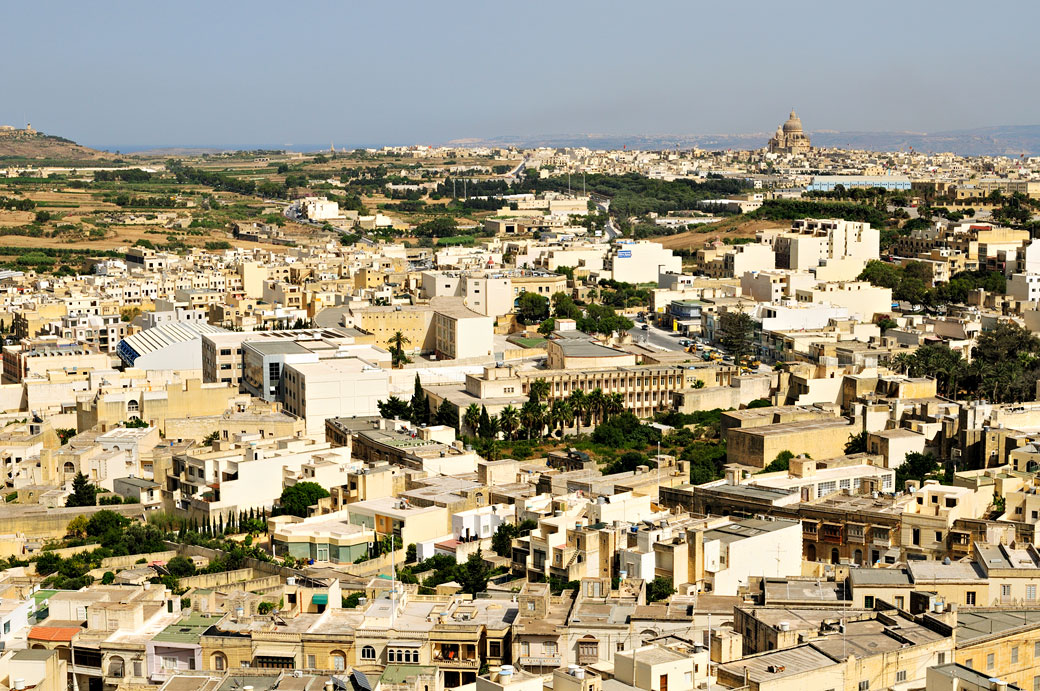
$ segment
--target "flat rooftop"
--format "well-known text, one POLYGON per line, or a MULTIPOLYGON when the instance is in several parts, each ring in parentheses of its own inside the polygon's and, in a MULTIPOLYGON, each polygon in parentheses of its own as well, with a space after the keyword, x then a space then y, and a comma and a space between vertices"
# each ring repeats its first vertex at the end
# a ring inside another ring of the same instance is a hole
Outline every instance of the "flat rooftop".
POLYGON ((1018 628, 1040 627, 1040 609, 1021 609, 1009 610, 995 609, 991 610, 973 609, 962 609, 957 612, 956 640, 958 644, 969 643, 1018 628))

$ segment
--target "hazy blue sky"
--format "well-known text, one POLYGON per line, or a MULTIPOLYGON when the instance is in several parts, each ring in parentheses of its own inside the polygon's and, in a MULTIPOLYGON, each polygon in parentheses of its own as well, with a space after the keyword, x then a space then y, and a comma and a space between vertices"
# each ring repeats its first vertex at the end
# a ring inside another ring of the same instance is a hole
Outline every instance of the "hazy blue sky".
POLYGON ((807 129, 932 131, 993 125, 1040 123, 1035 77, 1040 49, 1034 37, 1040 14, 1040 3, 830 1, 812 2, 499 1, 453 2, 229 2, 81 2, 11 2, 0 25, 0 123, 23 125, 26 117, 39 129, 90 145, 111 148, 151 145, 275 146, 440 143, 457 138, 562 133, 651 134, 769 132, 796 106, 807 129))

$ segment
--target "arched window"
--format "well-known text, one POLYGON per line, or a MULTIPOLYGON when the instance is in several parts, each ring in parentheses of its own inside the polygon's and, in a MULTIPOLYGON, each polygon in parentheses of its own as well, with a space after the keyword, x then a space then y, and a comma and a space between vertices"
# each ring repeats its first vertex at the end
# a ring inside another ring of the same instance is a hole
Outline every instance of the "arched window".
POLYGON ((340 650, 333 650, 330 654, 331 668, 335 670, 345 670, 346 654, 340 650))
POLYGON ((831 563, 836 564, 840 562, 840 554, 838 548, 832 548, 831 553, 831 563))
POLYGON ((135 399, 131 399, 127 405, 127 409, 129 413, 139 413, 139 402, 135 399))
POLYGON ((1028 472, 1037 472, 1038 469, 1040 469, 1040 464, 1036 461, 1027 461, 1026 470, 1028 472))
POLYGON ((393 663, 397 661, 397 654, 395 650, 389 649, 387 652, 387 660, 389 663, 393 663))
POLYGON ((807 561, 816 561, 817 553, 815 545, 809 544, 807 548, 807 561))
POLYGON ((75 469, 75 465, 70 461, 66 461, 63 466, 63 472, 66 474, 75 474, 76 470, 75 469))
POLYGON ((124 661, 122 657, 114 656, 109 660, 108 675, 109 677, 118 678, 124 677, 124 661))
POLYGON ((854 561, 856 565, 862 565, 863 557, 862 550, 858 549, 854 551, 854 561))
POLYGON ((374 647, 367 645, 362 648, 361 653, 361 659, 368 660, 376 660, 376 655, 374 647))
POLYGON ((225 655, 219 651, 213 653, 211 657, 212 669, 216 671, 223 671, 227 669, 227 659, 225 655))

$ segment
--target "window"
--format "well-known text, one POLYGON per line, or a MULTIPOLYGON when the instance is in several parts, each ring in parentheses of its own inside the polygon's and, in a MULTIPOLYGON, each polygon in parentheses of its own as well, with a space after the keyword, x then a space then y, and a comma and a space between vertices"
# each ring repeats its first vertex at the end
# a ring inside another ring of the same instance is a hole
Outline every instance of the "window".
POLYGON ((976 593, 973 591, 967 591, 966 594, 966 604, 973 607, 976 603, 976 593))
POLYGON ((361 653, 361 659, 370 660, 375 660, 376 656, 374 647, 367 645, 362 648, 361 653))
POLYGON ((598 641, 594 640, 583 640, 579 642, 579 656, 583 657, 598 658, 598 641))
POLYGON ((557 643, 554 641, 546 641, 543 645, 543 649, 546 656, 555 656, 557 653, 557 643))
POLYGON ((1010 584, 1001 584, 1001 596, 1006 598, 1011 596, 1011 588, 1010 584))
POLYGON ((174 657, 162 657, 162 669, 167 670, 176 670, 178 665, 178 660, 174 657))
POLYGON ((316 669, 316 656, 312 654, 308 654, 306 660, 307 658, 307 669, 316 669))
POLYGON ((896 681, 897 683, 906 681, 907 673, 905 670, 898 670, 896 676, 896 681))
POLYGON ((501 641, 489 641, 488 654, 491 657, 501 657, 501 641))
POLYGON ((521 641, 520 646, 520 652, 521 656, 530 656, 530 645, 528 641, 521 641))
POLYGON ((342 651, 335 650, 330 653, 331 668, 335 670, 344 670, 346 657, 342 651))
POLYGON ((1036 600, 1036 585, 1026 585, 1026 599, 1031 600, 1036 600))
POLYGON ((920 529, 916 528, 912 528, 912 545, 919 546, 921 542, 920 529))
POLYGON ((973 658, 969 658, 965 660, 965 666, 971 669, 974 669, 973 662, 973 658))
POLYGON ((937 665, 941 665, 945 664, 945 660, 946 656, 945 652, 939 652, 937 655, 937 665))
POLYGON ((943 533, 940 531, 936 531, 935 534, 935 541, 941 543, 943 540, 943 533))
POLYGON ((864 609, 873 609, 875 605, 875 598, 872 596, 865 596, 864 601, 864 609))
POLYGON ((116 678, 120 678, 124 677, 124 659, 118 656, 113 656, 110 661, 108 671, 108 676, 116 678))
POLYGON ((1011 662, 1016 664, 1019 660, 1019 649, 1018 645, 1011 648, 1011 662))
POLYGON ((986 665, 987 671, 994 669, 995 663, 995 653, 991 653, 987 654, 986 661, 986 665))
POLYGON ((869 680, 861 680, 858 685, 858 691, 869 691, 869 680))
POLYGON ((1033 679, 1033 691, 1040 691, 1040 676, 1035 676, 1033 679))
POLYGON ((223 653, 216 652, 211 656, 212 666, 215 671, 224 671, 227 667, 227 660, 223 653))

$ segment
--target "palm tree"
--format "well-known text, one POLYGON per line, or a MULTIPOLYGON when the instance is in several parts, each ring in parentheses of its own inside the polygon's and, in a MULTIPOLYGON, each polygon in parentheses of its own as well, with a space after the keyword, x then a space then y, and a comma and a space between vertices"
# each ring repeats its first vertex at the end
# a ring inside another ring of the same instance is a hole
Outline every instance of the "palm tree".
POLYGON ((392 367, 399 368, 410 361, 404 351, 404 346, 411 343, 410 339, 403 335, 402 331, 396 331, 392 337, 388 341, 392 358, 392 367))
POLYGON ((507 405, 500 413, 497 420, 505 439, 510 440, 514 438, 514 435, 519 425, 520 419, 519 411, 511 405, 507 405))
POLYGON ((539 378, 533 381, 529 385, 529 392, 528 390, 529 399, 537 403, 541 402, 547 398, 551 388, 549 383, 544 379, 539 378))
POLYGON ((912 366, 914 361, 911 354, 903 352, 904 353, 899 353, 893 357, 891 363, 893 367, 904 374, 908 373, 912 366))
POLYGON ((467 408, 463 416, 463 421, 466 427, 475 435, 479 421, 481 410, 479 405, 475 403, 471 403, 467 408))
POLYGON ((556 422, 559 428, 561 437, 563 437, 566 427, 571 425, 575 417, 573 409, 568 401, 564 399, 554 400, 553 407, 555 411, 556 422))
POLYGON ((543 405, 532 400, 530 400, 521 407, 520 416, 521 425, 525 428, 527 433, 526 437, 529 441, 534 434, 541 438, 543 429, 545 422, 545 410, 543 405))
POLYGON ((592 392, 587 395, 587 407, 590 417, 595 425, 597 424, 603 412, 604 396, 603 390, 597 387, 592 392))
POLYGON ((576 433, 580 435, 582 422, 587 412, 588 406, 587 397, 585 393, 582 389, 573 389, 568 397, 569 404, 577 425, 576 433))
POLYGON ((603 404, 604 418, 605 420, 621 413, 625 410, 624 396, 619 393, 613 393, 605 396, 603 404))
POLYGON ((489 429, 490 433, 490 438, 496 441, 501 430, 501 422, 499 416, 491 416, 489 429))

